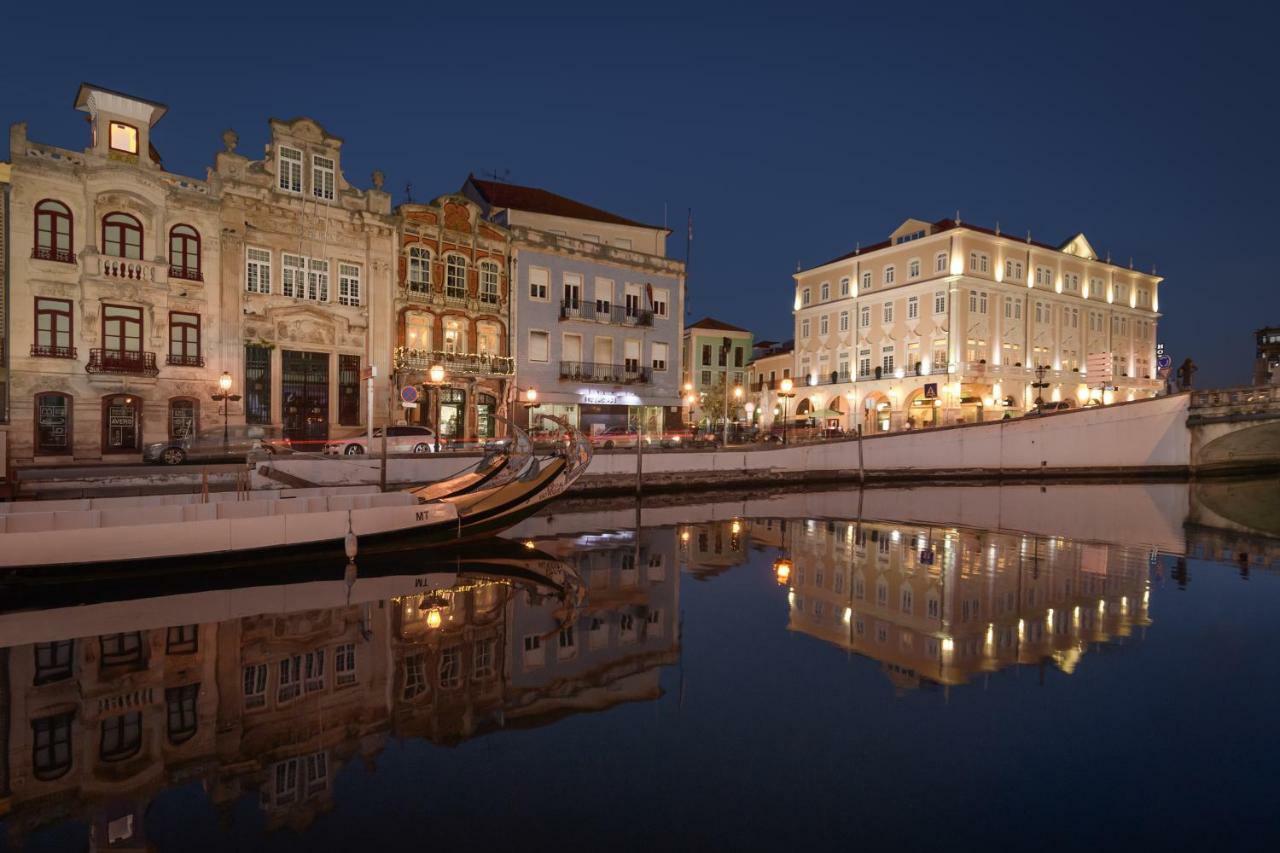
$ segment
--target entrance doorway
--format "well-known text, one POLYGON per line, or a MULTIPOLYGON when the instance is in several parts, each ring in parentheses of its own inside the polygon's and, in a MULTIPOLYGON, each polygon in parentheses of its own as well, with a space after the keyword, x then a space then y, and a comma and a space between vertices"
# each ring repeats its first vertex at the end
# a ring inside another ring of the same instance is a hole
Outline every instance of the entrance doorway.
POLYGON ((140 452, 140 400, 134 395, 115 395, 104 398, 103 405, 103 429, 102 450, 103 454, 140 452))
POLYGON ((481 438, 494 438, 496 433, 494 418, 496 414, 496 400, 493 396, 485 394, 477 394, 476 401, 476 428, 477 436, 481 438))
POLYGON ((328 439, 329 405, 329 355, 324 353, 298 352, 284 350, 282 354, 283 434, 291 441, 304 442, 321 442, 328 439))
POLYGON ((440 390, 439 417, 439 426, 438 431, 442 439, 449 442, 457 441, 461 437, 465 427, 465 392, 457 389, 446 388, 440 390))

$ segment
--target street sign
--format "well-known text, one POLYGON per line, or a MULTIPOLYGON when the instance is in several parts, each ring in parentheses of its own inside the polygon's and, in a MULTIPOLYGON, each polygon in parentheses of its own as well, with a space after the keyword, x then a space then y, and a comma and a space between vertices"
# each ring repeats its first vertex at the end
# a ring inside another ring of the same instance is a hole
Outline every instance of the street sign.
POLYGON ((375 378, 377 374, 376 365, 369 365, 361 369, 360 380, 367 380, 375 378))
POLYGON ((1172 360, 1170 356, 1161 354, 1157 359, 1157 369, 1164 370, 1171 368, 1172 364, 1172 360))
POLYGON ((419 407, 419 404, 415 402, 402 401, 401 406, 406 409, 415 409, 419 407))
POLYGON ((937 388, 937 383, 924 383, 924 398, 929 399, 936 399, 938 395, 937 388))
POLYGON ((416 386, 405 386, 400 389, 400 397, 403 403, 408 404, 415 404, 419 398, 419 392, 416 386))
POLYGON ((1113 377, 1114 365, 1112 358, 1112 353, 1108 352, 1094 353, 1090 354, 1087 359, 1087 374, 1090 382, 1110 382, 1113 377))

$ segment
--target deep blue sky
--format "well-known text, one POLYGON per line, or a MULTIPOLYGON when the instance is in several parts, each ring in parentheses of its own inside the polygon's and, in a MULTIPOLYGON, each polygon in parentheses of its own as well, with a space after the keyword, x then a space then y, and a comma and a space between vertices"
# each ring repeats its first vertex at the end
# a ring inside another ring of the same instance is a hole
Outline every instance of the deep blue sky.
POLYGON ((884 5, 859 16, 750 18, 736 11, 702 17, 600 18, 595 3, 569 12, 482 18, 443 18, 422 2, 397 13, 382 4, 346 4, 344 16, 269 5, 200 4, 197 18, 99 4, 97 14, 48 4, 49 13, 9 10, 0 58, 0 123, 28 120, 33 139, 74 147, 85 145, 84 119, 70 107, 77 84, 84 79, 169 104, 154 137, 169 169, 202 176, 228 126, 240 132, 242 153, 260 152, 268 116, 310 115, 345 140, 344 161, 348 178, 365 187, 372 169, 381 168, 400 202, 407 181, 419 200, 458 188, 469 171, 510 170, 511 181, 545 187, 640 220, 660 222, 667 205, 673 256, 683 257, 686 208, 696 221, 687 317, 711 314, 773 338, 790 335, 790 272, 885 236, 908 215, 928 219, 952 215, 1055 243, 1082 229, 1100 252, 1163 274, 1161 339, 1177 360, 1189 354, 1204 368, 1197 379, 1216 384, 1248 381, 1254 327, 1280 321, 1272 208, 1277 184, 1277 74, 1270 37, 1278 15, 1260 6, 1237 12, 1224 3, 1164 4, 1145 10, 1115 3, 1035 6, 962 3, 937 13, 920 4, 884 5))

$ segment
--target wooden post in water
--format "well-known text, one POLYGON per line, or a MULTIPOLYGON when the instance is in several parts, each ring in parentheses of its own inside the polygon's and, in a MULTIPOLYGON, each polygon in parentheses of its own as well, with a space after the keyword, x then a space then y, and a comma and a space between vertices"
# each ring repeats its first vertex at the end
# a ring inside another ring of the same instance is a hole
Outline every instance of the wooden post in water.
POLYGON ((857 425, 857 432, 858 461, 859 465, 859 480, 860 484, 865 484, 865 471, 863 449, 863 429, 862 425, 857 425))

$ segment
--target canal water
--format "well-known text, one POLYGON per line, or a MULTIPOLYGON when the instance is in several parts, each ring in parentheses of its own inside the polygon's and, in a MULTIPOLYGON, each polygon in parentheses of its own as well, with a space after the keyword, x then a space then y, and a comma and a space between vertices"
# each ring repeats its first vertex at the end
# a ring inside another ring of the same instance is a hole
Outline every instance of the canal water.
POLYGON ((704 496, 635 503, 565 503, 495 541, 456 552, 357 556, 352 565, 279 567, 204 578, 181 572, 102 587, 6 586, 0 616, 0 812, 5 850, 87 850, 640 849, 837 849, 957 850, 1274 849, 1280 838, 1276 768, 1280 753, 1280 662, 1271 652, 1280 606, 1280 486, 1254 483, 939 488, 704 496))

